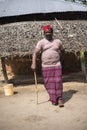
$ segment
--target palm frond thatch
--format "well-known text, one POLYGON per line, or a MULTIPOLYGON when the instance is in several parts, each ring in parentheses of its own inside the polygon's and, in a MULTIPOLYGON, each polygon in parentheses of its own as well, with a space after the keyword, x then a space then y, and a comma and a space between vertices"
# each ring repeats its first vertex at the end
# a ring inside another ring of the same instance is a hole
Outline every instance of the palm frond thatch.
POLYGON ((13 56, 13 57, 17 56, 17 55, 21 57, 22 56, 29 55, 33 53, 35 46, 39 40, 43 38, 44 37, 43 32, 41 29, 42 25, 47 24, 52 24, 54 29, 54 37, 62 40, 65 51, 71 52, 72 51, 77 52, 81 50, 87 51, 87 21, 78 21, 80 20, 69 21, 61 20, 59 21, 62 27, 62 29, 55 20, 52 21, 38 21, 30 22, 32 21, 26 22, 12 23, 4 25, 0 25, 0 57, 2 57, 13 56))

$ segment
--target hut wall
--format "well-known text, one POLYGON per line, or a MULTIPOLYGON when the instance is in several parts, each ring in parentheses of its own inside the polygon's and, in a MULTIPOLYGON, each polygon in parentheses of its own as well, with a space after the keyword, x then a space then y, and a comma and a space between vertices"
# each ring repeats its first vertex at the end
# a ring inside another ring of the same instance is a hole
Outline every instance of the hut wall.
MULTIPOLYGON (((30 60, 28 56, 24 56, 26 57, 17 57, 10 59, 12 58, 8 58, 6 61, 6 66, 8 74, 13 75, 31 75, 32 77, 33 73, 31 69, 31 58, 30 60)), ((62 62, 63 74, 68 74, 73 72, 77 72, 81 71, 81 67, 80 60, 77 55, 73 54, 75 53, 71 53, 67 52, 69 53, 64 53, 62 57, 62 61, 60 62, 62 62)), ((36 70, 38 75, 41 75, 41 63, 40 56, 37 61, 37 70, 36 70)))
MULTIPOLYGON (((10 75, 16 75, 14 76, 23 75, 33 75, 33 72, 31 68, 31 58, 30 60, 29 56, 24 56, 26 57, 19 57, 11 58, 7 58, 5 62, 6 64, 7 73, 10 75)), ((37 61, 37 71, 36 69, 37 73, 37 74, 41 75, 41 62, 39 58, 37 61)))
POLYGON ((70 52, 66 52, 68 53, 64 53, 62 57, 62 62, 61 60, 62 64, 63 74, 67 74, 75 72, 80 72, 81 70, 81 65, 79 56, 74 53, 70 52))

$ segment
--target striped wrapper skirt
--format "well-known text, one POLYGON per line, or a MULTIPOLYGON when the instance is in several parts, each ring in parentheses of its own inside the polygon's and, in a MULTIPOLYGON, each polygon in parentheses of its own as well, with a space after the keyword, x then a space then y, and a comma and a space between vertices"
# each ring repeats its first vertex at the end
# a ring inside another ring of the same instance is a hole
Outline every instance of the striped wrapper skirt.
POLYGON ((61 100, 62 98, 62 93, 63 89, 62 80, 62 67, 60 66, 54 66, 50 67, 42 67, 42 73, 45 87, 49 95, 50 99, 50 101, 56 103, 60 97, 61 100))

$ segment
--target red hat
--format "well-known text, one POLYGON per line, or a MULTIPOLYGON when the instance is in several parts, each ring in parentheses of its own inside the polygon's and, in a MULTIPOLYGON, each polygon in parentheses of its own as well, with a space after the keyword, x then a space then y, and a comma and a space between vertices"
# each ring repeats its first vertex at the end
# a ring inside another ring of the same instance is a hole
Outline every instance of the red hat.
POLYGON ((52 25, 45 25, 41 27, 43 28, 42 29, 45 31, 49 29, 53 28, 52 25))

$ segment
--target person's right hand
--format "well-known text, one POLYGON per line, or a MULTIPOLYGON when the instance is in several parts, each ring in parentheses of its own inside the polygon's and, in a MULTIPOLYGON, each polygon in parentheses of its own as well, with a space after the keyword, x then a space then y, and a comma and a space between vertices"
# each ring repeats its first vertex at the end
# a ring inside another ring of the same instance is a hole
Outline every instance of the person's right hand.
POLYGON ((36 70, 36 66, 33 64, 32 63, 31 68, 34 72, 36 70))

